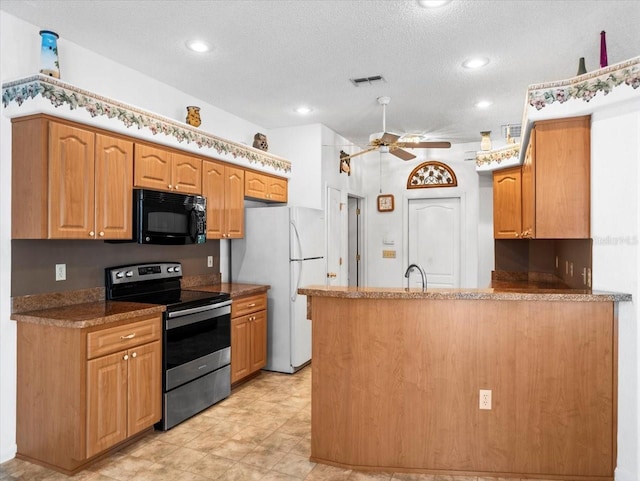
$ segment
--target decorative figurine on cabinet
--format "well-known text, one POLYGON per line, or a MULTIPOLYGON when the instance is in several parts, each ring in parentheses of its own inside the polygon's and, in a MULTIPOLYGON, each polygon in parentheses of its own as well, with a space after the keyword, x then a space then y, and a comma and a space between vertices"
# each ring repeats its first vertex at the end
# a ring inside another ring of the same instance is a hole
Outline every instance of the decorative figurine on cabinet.
POLYGON ((261 133, 256 133, 254 137, 253 147, 264 151, 268 151, 268 144, 266 135, 261 133))
POLYGON ((187 112, 186 123, 195 127, 199 127, 201 124, 200 111, 200 107, 194 106, 187 106, 187 112))

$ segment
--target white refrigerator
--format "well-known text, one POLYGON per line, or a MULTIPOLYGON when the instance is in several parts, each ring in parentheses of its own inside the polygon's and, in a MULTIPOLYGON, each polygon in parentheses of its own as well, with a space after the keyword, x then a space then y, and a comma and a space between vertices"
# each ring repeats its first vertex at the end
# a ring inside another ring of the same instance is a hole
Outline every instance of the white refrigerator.
POLYGON ((299 207, 275 206, 245 208, 245 237, 231 241, 231 278, 233 282, 243 283, 266 284, 271 286, 268 292, 268 305, 267 370, 293 373, 311 360, 311 322, 307 317, 307 296, 297 294, 298 287, 313 285, 324 285, 326 280, 325 251, 325 225, 323 210, 299 207))

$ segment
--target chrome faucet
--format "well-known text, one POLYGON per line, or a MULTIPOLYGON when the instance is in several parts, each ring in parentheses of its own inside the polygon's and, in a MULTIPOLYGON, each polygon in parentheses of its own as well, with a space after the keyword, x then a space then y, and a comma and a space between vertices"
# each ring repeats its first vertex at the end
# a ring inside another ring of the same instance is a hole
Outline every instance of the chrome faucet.
POLYGON ((427 285, 427 281, 425 272, 422 267, 416 264, 410 264, 407 269, 404 275, 405 278, 409 279, 410 273, 414 268, 418 270, 420 272, 422 280, 422 287, 423 291, 426 291, 427 285))

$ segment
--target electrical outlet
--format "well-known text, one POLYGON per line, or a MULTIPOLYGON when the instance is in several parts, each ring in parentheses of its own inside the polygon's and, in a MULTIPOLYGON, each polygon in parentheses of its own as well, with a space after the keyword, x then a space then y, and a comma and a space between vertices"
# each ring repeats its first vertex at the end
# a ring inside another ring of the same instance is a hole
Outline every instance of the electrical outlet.
POLYGON ((479 409, 484 410, 491 410, 492 408, 492 391, 490 390, 482 390, 482 388, 479 392, 479 409))
POLYGON ((574 275, 574 265, 572 261, 570 264, 570 276, 573 277, 574 275))
POLYGON ((208 256, 207 259, 207 267, 213 267, 213 256, 208 256))
POLYGON ((386 258, 396 258, 396 251, 394 250, 383 250, 382 252, 383 256, 381 257, 386 258))
POLYGON ((65 281, 66 279, 66 264, 56 264, 55 267, 55 273, 56 281, 65 281))

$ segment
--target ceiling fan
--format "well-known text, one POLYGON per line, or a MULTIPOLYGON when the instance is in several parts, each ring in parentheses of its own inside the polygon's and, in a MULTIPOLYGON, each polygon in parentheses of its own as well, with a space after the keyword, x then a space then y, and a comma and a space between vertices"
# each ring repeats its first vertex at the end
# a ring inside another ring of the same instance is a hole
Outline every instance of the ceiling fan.
POLYGON ((450 148, 452 143, 448 142, 420 141, 420 136, 402 136, 392 133, 386 131, 386 107, 392 98, 385 96, 377 98, 378 103, 383 107, 383 117, 382 132, 370 135, 369 147, 359 152, 345 156, 341 155, 341 159, 346 160, 379 149, 381 153, 390 153, 403 160, 407 161, 415 158, 416 156, 409 152, 402 149, 409 148, 450 148))

